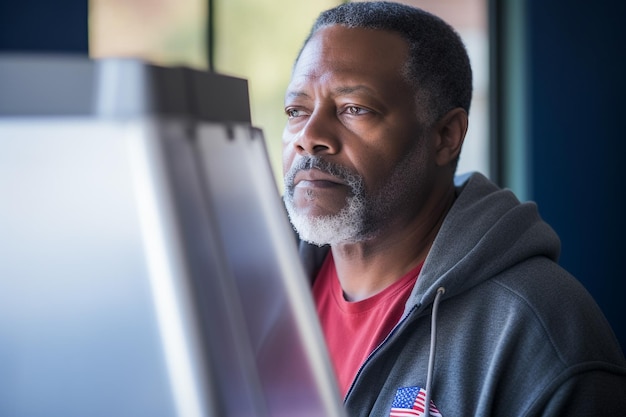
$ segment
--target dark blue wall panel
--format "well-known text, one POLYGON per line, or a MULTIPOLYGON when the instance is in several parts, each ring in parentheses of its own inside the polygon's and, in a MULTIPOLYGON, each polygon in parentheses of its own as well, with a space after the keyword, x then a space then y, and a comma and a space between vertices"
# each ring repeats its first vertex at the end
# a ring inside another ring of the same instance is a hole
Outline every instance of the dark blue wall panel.
POLYGON ((612 324, 622 345, 626 349, 626 274, 625 267, 626 211, 621 204, 624 185, 626 138, 626 45, 626 3, 620 0, 588 2, 584 1, 529 0, 527 19, 529 69, 530 163, 530 195, 538 204, 543 217, 556 229, 562 240, 561 264, 576 276, 594 296, 612 324))
POLYGON ((0 5, 0 52, 39 52, 88 54, 88 0, 1 0, 0 5))

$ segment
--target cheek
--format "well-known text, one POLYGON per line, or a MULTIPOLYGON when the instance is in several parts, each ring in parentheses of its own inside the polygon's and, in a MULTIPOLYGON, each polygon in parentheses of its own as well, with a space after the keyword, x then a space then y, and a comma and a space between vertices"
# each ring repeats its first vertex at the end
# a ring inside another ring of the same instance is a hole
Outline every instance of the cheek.
POLYGON ((378 188, 379 184, 384 183, 387 177, 401 158, 400 152, 393 147, 388 145, 376 146, 364 146, 361 144, 362 147, 354 154, 350 156, 350 160, 354 162, 354 167, 359 174, 362 175, 366 183, 366 189, 369 191, 378 188))
POLYGON ((282 171, 284 176, 287 172, 288 172, 290 167, 293 160, 293 154, 287 150, 285 146, 283 146, 282 159, 282 171))
POLYGON ((393 164, 386 160, 385 160, 378 156, 372 157, 361 157, 355 167, 356 171, 362 176, 364 183, 366 194, 371 195, 376 193, 386 185, 390 174, 393 169, 393 164))
POLYGON ((294 147, 287 135, 286 130, 283 134, 282 145, 282 163, 283 175, 288 172, 293 162, 294 158, 296 154, 294 147))
POLYGON ((363 155, 359 159, 359 165, 358 170, 363 175, 366 185, 367 193, 374 194, 378 193, 383 189, 389 186, 390 181, 397 181, 413 174, 421 168, 424 164, 427 150, 423 147, 421 142, 413 142, 409 143, 405 142, 404 146, 398 146, 394 147, 390 146, 382 147, 373 152, 363 155))

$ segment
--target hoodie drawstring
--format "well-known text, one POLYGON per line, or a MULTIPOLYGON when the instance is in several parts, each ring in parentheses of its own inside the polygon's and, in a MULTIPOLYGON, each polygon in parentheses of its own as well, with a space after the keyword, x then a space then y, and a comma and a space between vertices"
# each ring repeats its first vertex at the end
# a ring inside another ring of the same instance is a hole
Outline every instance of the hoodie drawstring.
POLYGON ((445 292, 445 287, 438 287, 436 295, 433 304, 431 318, 431 336, 429 358, 427 376, 424 417, 430 417, 431 388, 434 366, 436 346, 437 327, 437 318, 438 308, 441 297, 445 292))

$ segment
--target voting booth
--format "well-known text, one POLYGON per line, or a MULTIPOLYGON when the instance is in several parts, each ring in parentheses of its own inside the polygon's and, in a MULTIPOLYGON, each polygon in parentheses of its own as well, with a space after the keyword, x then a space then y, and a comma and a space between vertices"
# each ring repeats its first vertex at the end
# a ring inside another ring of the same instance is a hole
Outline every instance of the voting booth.
POLYGON ((185 68, 163 68, 132 59, 93 60, 74 56, 0 55, 0 415, 4 417, 141 416, 213 417, 222 416, 343 416, 342 406, 295 243, 267 157, 262 131, 251 125, 247 84, 243 79, 185 68))

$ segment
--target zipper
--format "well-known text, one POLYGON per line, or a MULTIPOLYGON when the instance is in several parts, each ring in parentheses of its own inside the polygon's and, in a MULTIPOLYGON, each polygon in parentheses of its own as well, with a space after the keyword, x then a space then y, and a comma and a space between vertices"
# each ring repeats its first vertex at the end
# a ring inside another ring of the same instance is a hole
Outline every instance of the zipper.
POLYGON ((390 332, 384 339, 366 358, 359 368, 347 392, 343 402, 345 406, 345 404, 350 395, 353 390, 355 384, 361 374, 363 369, 368 363, 371 359, 386 343, 398 330, 402 325, 403 323, 407 321, 412 314, 422 306, 422 304, 415 304, 394 327, 390 332))

